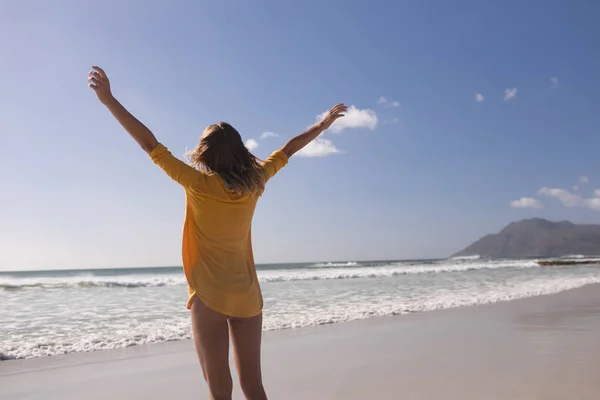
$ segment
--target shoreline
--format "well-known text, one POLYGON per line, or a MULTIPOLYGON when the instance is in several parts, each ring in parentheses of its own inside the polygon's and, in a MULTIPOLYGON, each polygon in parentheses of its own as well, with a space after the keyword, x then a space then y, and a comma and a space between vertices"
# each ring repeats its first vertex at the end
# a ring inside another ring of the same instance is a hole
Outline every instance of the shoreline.
MULTIPOLYGON (((272 398, 301 399, 326 399, 397 398, 397 392, 416 399, 443 398, 527 399, 545 397, 555 399, 596 399, 600 390, 600 334, 600 283, 563 292, 497 303, 367 319, 337 324, 265 332, 263 349, 265 385, 272 398)), ((73 398, 112 399, 184 397, 196 392, 208 399, 191 339, 116 349, 0 362, 0 386, 5 399, 68 399, 73 398)), ((241 396, 236 383, 235 399, 241 396)))
MULTIPOLYGON (((338 325, 354 324, 363 322, 369 324, 379 320, 417 315, 435 313, 455 311, 466 309, 496 305, 513 302, 539 298, 540 297, 551 296, 574 290, 582 289, 588 286, 596 285, 600 286, 600 282, 594 282, 573 288, 565 289, 558 292, 540 293, 532 296, 518 297, 510 299, 491 300, 488 302, 469 304, 469 303, 431 309, 412 310, 389 314, 379 315, 375 315, 353 319, 345 320, 335 320, 317 324, 294 327, 281 327, 273 329, 263 329, 263 335, 275 334, 279 332, 305 330, 338 325)), ((174 343, 185 342, 191 342, 191 338, 179 339, 151 342, 140 344, 134 344, 122 347, 118 347, 101 349, 94 349, 86 351, 77 351, 36 357, 14 358, 0 358, 0 367, 3 363, 30 360, 39 360, 52 358, 82 355, 93 353, 116 352, 150 346, 157 346, 174 343)), ((0 350, 0 357, 4 355, 0 350)))

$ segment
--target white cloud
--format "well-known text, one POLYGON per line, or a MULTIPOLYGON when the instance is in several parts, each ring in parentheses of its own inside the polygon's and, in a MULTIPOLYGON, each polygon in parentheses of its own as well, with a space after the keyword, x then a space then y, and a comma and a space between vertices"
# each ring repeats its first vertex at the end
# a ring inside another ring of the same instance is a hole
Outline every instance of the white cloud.
MULTIPOLYGON (((374 110, 366 109, 359 109, 352 105, 351 105, 345 115, 345 116, 335 121, 330 129, 335 133, 339 133, 345 129, 358 128, 366 128, 372 130, 374 130, 378 122, 377 116, 374 110)), ((316 117, 317 121, 320 121, 325 116, 327 112, 324 112, 316 117)))
POLYGON ((507 101, 512 99, 516 97, 518 90, 517 88, 506 88, 505 91, 504 100, 507 101))
POLYGON ((595 198, 587 199, 585 201, 585 205, 589 208, 595 211, 600 211, 600 197, 593 197, 595 198))
MULTIPOLYGON (((569 192, 568 190, 559 188, 553 188, 543 187, 538 192, 539 195, 555 198, 561 202, 565 206, 570 208, 579 207, 588 208, 595 211, 600 211, 600 189, 596 189, 593 194, 593 197, 589 198, 585 198, 577 194, 569 192)), ((539 208, 543 207, 542 203, 535 199, 529 198, 522 198, 510 203, 512 207, 521 208, 530 207, 535 208, 539 208)), ((574 190, 580 189, 575 185, 574 190)))
POLYGON ((332 141, 322 138, 316 138, 296 154, 303 157, 322 157, 337 153, 340 153, 340 150, 336 148, 332 141))
POLYGON ((596 189, 593 195, 594 197, 589 199, 585 199, 584 201, 586 206, 591 209, 596 211, 600 211, 600 189, 596 189))
POLYGON ((476 93, 475 95, 475 99, 477 102, 481 102, 484 101, 485 97, 480 93, 476 93))
POLYGON ((543 204, 538 200, 533 198, 523 197, 518 200, 512 201, 510 203, 511 207, 516 208, 528 208, 539 209, 543 208, 543 204))
POLYGON ((279 135, 279 134, 272 132, 266 131, 268 132, 264 132, 260 135, 260 139, 263 140, 269 138, 278 137, 279 135))
POLYGON ((248 149, 249 150, 251 151, 255 149, 259 146, 258 142, 254 139, 251 138, 251 139, 246 140, 245 144, 248 149))
POLYGON ((579 187, 589 183, 589 178, 585 176, 582 176, 578 178, 578 184, 577 184, 573 186, 573 191, 577 191, 581 188, 579 187))
POLYGON ((378 99, 377 103, 387 108, 397 108, 401 106, 401 103, 397 101, 392 101, 383 96, 382 96, 378 99))
POLYGON ((551 87, 554 88, 558 88, 559 84, 559 81, 557 77, 554 77, 550 78, 551 87))
POLYGON ((543 195, 549 197, 553 197, 558 199, 561 203, 567 207, 575 207, 583 205, 583 200, 581 196, 571 193, 567 189, 554 188, 550 188, 544 187, 539 190, 537 194, 543 195))

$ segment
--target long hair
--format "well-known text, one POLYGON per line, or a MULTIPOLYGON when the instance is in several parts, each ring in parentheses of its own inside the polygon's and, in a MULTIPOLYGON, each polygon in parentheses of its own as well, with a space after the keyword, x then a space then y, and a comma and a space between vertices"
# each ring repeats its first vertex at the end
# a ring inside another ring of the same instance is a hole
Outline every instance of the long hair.
POLYGON ((229 189, 243 195, 262 195, 266 181, 263 169, 259 161, 246 147, 238 131, 229 124, 224 122, 219 122, 206 128, 196 148, 186 154, 188 161, 196 168, 218 175, 229 189))

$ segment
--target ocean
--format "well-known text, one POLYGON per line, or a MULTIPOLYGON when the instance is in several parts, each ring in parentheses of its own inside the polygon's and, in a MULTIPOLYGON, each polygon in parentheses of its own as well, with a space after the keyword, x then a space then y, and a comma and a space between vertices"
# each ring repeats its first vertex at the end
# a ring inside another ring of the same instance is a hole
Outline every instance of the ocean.
MULTIPOLYGON (((257 267, 265 301, 264 316, 264 330, 275 330, 344 322, 354 320, 483 304, 556 293, 594 283, 600 283, 600 265, 540 267, 536 260, 493 260, 476 257, 462 257, 440 260, 343 262, 261 265, 257 267)), ((191 338, 189 311, 185 308, 187 297, 184 275, 181 267, 11 272, 0 272, 0 360, 40 357, 70 353, 101 350, 191 338)))

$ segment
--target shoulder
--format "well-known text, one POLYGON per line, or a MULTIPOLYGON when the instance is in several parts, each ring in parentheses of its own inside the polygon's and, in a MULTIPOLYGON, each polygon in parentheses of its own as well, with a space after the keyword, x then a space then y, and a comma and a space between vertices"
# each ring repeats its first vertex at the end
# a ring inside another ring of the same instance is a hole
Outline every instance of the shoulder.
POLYGON ((166 146, 165 147, 162 143, 158 143, 148 154, 149 154, 150 158, 155 159, 165 154, 170 153, 166 146))
POLYGON ((280 149, 273 152, 266 160, 262 162, 262 166, 270 163, 274 163, 278 164, 282 166, 287 164, 289 160, 288 156, 287 155, 284 151, 280 149))

